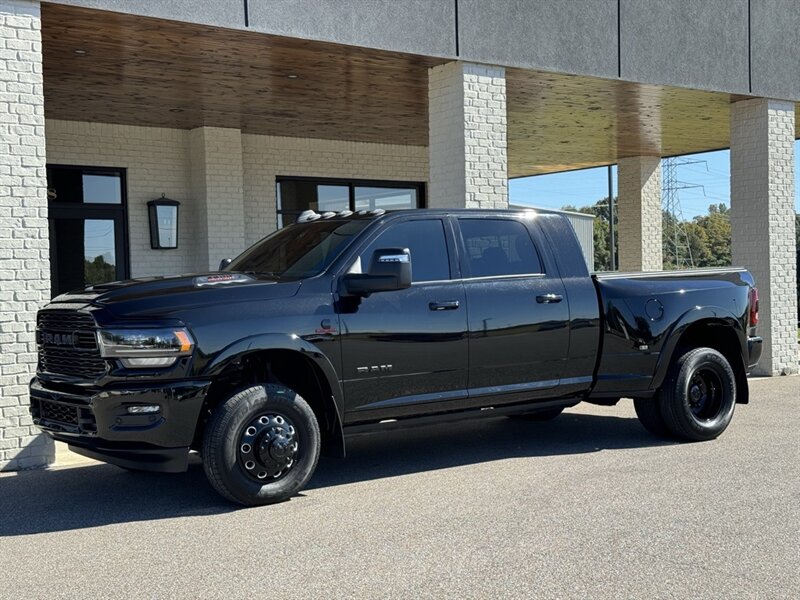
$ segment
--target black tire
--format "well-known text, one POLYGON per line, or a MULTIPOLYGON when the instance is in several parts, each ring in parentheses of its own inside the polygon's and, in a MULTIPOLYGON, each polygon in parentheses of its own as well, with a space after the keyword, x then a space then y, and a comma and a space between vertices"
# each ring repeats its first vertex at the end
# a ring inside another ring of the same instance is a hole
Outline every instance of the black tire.
POLYGON ((550 421, 560 416, 564 409, 562 408, 552 408, 534 412, 511 415, 511 418, 520 420, 536 422, 543 422, 550 421))
POLYGON ((283 385, 267 384, 254 386, 236 393, 216 408, 205 431, 201 452, 205 473, 215 490, 230 501, 249 506, 271 504, 287 500, 303 488, 311 477, 317 465, 321 444, 319 427, 312 409, 302 397, 283 385), (246 455, 243 450, 246 445, 250 449, 246 455), (279 455, 276 459, 273 452, 279 455))
POLYGON ((634 404, 635 412, 641 424, 647 431, 656 436, 662 438, 667 438, 671 437, 670 432, 661 413, 660 400, 657 396, 652 398, 634 398, 634 404))
POLYGON ((669 432, 678 439, 693 441, 704 441, 715 439, 728 427, 734 412, 736 400, 736 384, 734 372, 727 360, 722 354, 712 348, 698 348, 689 351, 679 357, 671 367, 670 372, 661 389, 659 403, 662 417, 669 432))

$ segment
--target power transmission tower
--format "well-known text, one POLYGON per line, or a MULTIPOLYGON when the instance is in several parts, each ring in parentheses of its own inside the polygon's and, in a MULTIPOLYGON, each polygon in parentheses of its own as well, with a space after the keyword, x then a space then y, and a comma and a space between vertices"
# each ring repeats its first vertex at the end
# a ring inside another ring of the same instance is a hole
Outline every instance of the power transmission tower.
POLYGON ((662 205, 665 215, 663 233, 665 252, 665 263, 674 265, 674 269, 693 268, 694 264, 681 206, 679 191, 683 189, 701 188, 705 196, 704 186, 680 181, 678 177, 678 166, 702 163, 707 165, 706 161, 698 160, 693 160, 677 157, 663 159, 662 166, 662 205))

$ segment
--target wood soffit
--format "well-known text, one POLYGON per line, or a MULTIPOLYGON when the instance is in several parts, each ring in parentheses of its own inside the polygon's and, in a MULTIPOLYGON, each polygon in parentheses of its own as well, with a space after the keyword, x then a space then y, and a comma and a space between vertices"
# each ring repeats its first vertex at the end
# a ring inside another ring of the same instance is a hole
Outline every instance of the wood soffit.
MULTIPOLYGON (((45 113, 47 118, 188 129, 202 126, 235 127, 246 133, 416 145, 428 144, 427 70, 441 59, 224 29, 59 5, 42 5, 45 113)), ((728 94, 516 69, 507 69, 509 175, 513 177, 610 164, 623 157, 641 155, 668 156, 723 148, 729 145, 729 104, 741 98, 728 94)))

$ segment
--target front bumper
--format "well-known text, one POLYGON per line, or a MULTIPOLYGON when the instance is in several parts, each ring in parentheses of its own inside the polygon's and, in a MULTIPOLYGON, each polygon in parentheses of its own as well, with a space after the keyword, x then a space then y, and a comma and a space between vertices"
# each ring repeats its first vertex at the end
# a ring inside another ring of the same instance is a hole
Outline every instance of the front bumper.
POLYGON ((120 388, 106 388, 74 392, 35 378, 30 383, 31 403, 30 411, 34 424, 57 440, 65 442, 76 452, 107 462, 134 469, 176 472, 185 470, 188 464, 188 451, 194 437, 202 405, 210 385, 210 381, 184 381, 159 384, 130 384, 120 388), (128 407, 132 405, 157 405, 159 411, 149 414, 129 414, 128 407))
POLYGON ((763 346, 763 339, 760 337, 749 337, 747 342, 748 356, 748 372, 756 366, 761 358, 763 346))

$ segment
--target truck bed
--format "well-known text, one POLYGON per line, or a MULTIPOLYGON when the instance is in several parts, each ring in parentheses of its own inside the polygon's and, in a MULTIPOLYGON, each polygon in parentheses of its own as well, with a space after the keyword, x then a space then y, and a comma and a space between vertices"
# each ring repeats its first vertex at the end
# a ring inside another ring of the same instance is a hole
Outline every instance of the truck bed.
POLYGON ((726 332, 740 332, 739 342, 746 346, 748 323, 749 292, 753 285, 753 279, 746 269, 739 267, 674 271, 593 273, 592 278, 595 283, 601 308, 601 327, 603 332, 593 397, 616 397, 622 395, 646 395, 654 393, 663 379, 673 350, 689 327, 704 324, 730 325, 726 332))

